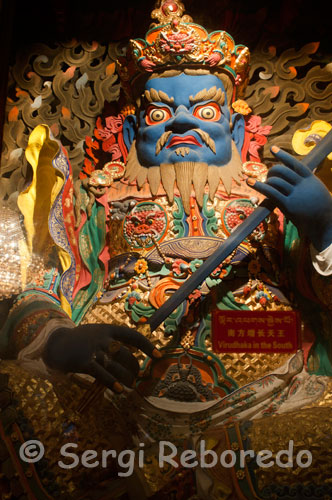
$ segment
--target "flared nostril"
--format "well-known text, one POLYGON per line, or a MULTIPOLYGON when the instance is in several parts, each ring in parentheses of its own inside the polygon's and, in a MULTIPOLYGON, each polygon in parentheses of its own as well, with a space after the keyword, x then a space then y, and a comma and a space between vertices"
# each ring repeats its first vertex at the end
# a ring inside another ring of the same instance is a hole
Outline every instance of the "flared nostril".
POLYGON ((197 122, 195 117, 187 109, 184 105, 180 105, 177 109, 172 119, 169 120, 165 129, 174 131, 183 132, 197 127, 197 122))

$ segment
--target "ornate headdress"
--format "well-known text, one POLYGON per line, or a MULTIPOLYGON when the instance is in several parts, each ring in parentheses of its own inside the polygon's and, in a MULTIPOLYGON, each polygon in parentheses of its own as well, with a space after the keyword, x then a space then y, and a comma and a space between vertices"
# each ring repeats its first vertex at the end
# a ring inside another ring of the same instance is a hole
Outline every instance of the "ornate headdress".
POLYGON ((172 68, 203 68, 228 75, 234 87, 233 100, 243 95, 248 79, 250 54, 248 48, 243 45, 236 45, 232 37, 224 31, 214 31, 210 34, 201 26, 192 22, 192 18, 187 15, 183 15, 184 5, 178 0, 159 0, 150 17, 158 20, 159 24, 154 23, 146 34, 145 39, 138 39, 130 40, 129 47, 126 57, 118 60, 119 71, 123 87, 127 95, 131 95, 130 88, 134 87, 136 79, 143 74, 147 77, 153 72, 159 72, 172 68))

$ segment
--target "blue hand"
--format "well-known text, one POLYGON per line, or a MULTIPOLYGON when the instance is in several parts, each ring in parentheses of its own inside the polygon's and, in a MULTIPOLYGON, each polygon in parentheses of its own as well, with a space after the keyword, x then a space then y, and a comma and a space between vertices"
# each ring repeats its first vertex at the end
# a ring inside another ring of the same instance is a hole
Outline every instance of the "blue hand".
POLYGON ((328 247, 332 242, 332 198, 326 186, 312 173, 310 169, 292 156, 276 147, 271 148, 271 150, 278 160, 282 161, 284 165, 275 165, 270 169, 265 183, 259 182, 248 182, 248 184, 273 201, 296 226, 300 233, 307 236, 317 251, 321 251, 328 247))
POLYGON ((161 354, 148 339, 138 332, 125 326, 106 324, 86 324, 71 328, 59 328, 50 335, 43 352, 43 358, 48 367, 65 372, 85 373, 93 376, 98 381, 116 392, 121 392, 123 388, 119 381, 131 388, 139 370, 139 365, 136 358, 132 355, 128 348, 122 345, 122 343, 138 348, 151 357, 160 358, 161 354))

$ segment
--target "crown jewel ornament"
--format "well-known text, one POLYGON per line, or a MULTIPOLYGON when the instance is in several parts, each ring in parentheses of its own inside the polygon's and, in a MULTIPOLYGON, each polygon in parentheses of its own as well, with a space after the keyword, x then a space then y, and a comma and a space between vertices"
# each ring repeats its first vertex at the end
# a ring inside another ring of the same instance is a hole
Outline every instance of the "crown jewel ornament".
POLYGON ((151 17, 159 21, 159 24, 153 23, 151 28, 146 34, 145 39, 136 39, 130 40, 126 60, 118 60, 119 70, 125 89, 128 95, 128 87, 132 86, 137 78, 143 74, 147 76, 153 72, 159 72, 172 68, 203 68, 213 71, 219 71, 228 75, 234 87, 233 100, 243 96, 248 80, 250 53, 247 47, 243 45, 236 45, 231 35, 224 31, 215 31, 208 33, 205 28, 192 22, 192 18, 184 14, 184 6, 179 0, 162 0, 156 3, 156 7, 152 12, 151 17))

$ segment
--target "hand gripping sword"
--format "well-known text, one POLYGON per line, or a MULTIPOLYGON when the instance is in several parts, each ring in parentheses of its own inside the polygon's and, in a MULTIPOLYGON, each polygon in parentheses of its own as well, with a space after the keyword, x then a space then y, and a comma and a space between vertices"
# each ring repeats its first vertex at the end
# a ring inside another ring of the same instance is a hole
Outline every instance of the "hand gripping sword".
MULTIPOLYGON (((151 331, 155 330, 191 293, 195 289, 217 268, 219 264, 225 260, 232 252, 276 207, 274 203, 268 199, 264 199, 249 217, 234 230, 223 244, 212 254, 205 261, 183 284, 152 316, 148 321, 151 331)), ((308 154, 301 162, 313 171, 325 158, 332 150, 332 129, 308 154)))

